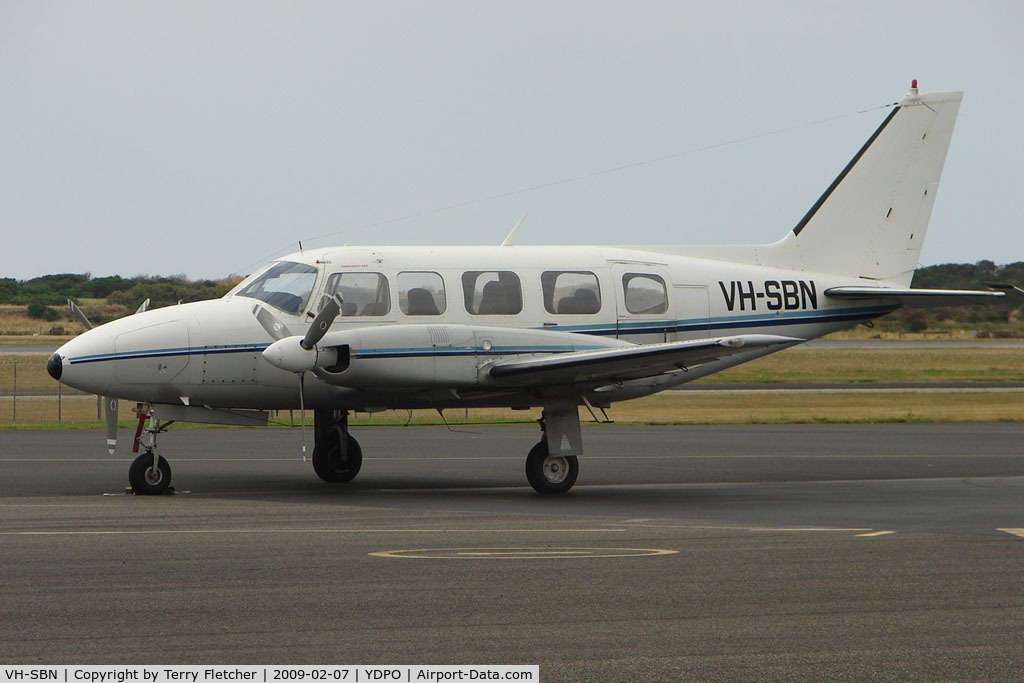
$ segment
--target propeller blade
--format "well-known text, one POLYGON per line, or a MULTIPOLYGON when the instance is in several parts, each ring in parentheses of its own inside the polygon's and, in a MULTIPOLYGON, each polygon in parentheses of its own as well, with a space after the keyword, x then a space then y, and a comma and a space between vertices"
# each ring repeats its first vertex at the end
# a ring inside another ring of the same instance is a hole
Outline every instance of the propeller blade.
POLYGON ((300 413, 302 437, 302 446, 303 462, 306 462, 306 418, 304 400, 304 372, 299 372, 299 387, 300 409, 300 413))
POLYGON ((117 439, 119 400, 115 397, 104 397, 106 425, 107 445, 108 453, 114 456, 117 439))
POLYGON ((282 322, 267 309, 257 304, 253 308, 253 313, 258 321, 272 339, 278 341, 285 338, 291 336, 282 322))
POLYGON ((71 299, 67 299, 71 313, 88 329, 92 329, 93 326, 86 316, 76 304, 71 299))
POLYGON ((147 298, 138 308, 135 312, 135 314, 139 314, 144 312, 148 310, 150 305, 151 299, 147 298))
POLYGON ((313 349, 316 344, 322 339, 340 312, 342 303, 342 299, 336 292, 322 308, 313 321, 300 343, 301 346, 308 351, 313 349))

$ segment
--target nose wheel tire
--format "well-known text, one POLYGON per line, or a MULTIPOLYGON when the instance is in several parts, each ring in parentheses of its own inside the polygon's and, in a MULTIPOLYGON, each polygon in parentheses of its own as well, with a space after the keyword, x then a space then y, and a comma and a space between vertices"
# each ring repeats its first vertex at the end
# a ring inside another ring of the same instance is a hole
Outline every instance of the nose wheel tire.
POLYGON ((361 468, 362 456, 361 447, 351 435, 345 434, 344 448, 342 448, 342 431, 339 427, 325 431, 322 438, 318 440, 312 455, 313 466, 316 473, 323 481, 333 483, 343 483, 348 482, 355 478, 361 468))
POLYGON ((158 456, 156 467, 153 466, 153 453, 148 452, 140 455, 133 461, 129 469, 129 482, 134 493, 140 495, 157 495, 165 493, 169 487, 171 479, 171 470, 168 463, 162 456, 158 456))
POLYGON ((526 473, 528 481, 537 492, 543 494, 551 494, 564 493, 571 489, 577 478, 579 471, 578 461, 576 455, 566 456, 550 456, 546 439, 543 439, 530 450, 526 463, 526 473))

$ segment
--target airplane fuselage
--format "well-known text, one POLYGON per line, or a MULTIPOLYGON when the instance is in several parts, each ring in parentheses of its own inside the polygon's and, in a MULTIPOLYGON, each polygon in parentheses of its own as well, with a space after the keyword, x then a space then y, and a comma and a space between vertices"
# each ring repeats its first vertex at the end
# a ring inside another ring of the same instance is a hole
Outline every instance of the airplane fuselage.
MULTIPOLYGON (((65 382, 91 392, 138 401, 268 409, 298 408, 295 376, 268 363, 260 356, 270 342, 253 315, 254 304, 266 305, 293 335, 305 331, 325 296, 338 291, 346 302, 330 333, 400 326, 417 326, 424 339, 413 344, 395 335, 367 348, 353 347, 353 364, 373 377, 414 358, 420 371, 426 363, 448 363, 452 368, 436 376, 469 378, 426 387, 420 380, 403 387, 399 378, 352 387, 339 372, 335 384, 311 381, 306 388, 305 405, 316 408, 357 409, 540 405, 539 397, 528 392, 471 385, 479 368, 505 357, 614 346, 623 342, 646 344, 754 333, 809 339, 883 315, 895 308, 890 304, 840 303, 824 296, 828 288, 857 282, 832 275, 685 257, 629 247, 378 247, 307 250, 274 263, 299 264, 305 272, 286 274, 268 285, 297 292, 246 291, 267 269, 249 278, 222 299, 158 309, 116 321, 81 335, 61 350, 66 357, 65 382), (579 334, 574 348, 562 341, 553 349, 546 332, 579 334), (491 340, 473 332, 484 328, 495 329, 491 340), (507 290, 490 302, 486 290, 507 290)), ((650 394, 768 352, 759 349, 667 376, 602 388, 600 404, 650 394)))

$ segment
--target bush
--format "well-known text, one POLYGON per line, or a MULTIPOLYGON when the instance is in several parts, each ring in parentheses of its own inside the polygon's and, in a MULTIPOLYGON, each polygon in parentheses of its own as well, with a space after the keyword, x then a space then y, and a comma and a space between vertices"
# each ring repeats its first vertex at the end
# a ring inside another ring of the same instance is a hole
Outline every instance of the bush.
POLYGON ((27 305, 27 313, 30 318, 41 319, 48 321, 55 321, 60 318, 60 314, 53 308, 38 301, 33 301, 27 305))
POLYGON ((926 315, 920 311, 913 311, 911 314, 907 315, 904 321, 907 331, 912 332, 922 332, 928 328, 928 320, 926 315))

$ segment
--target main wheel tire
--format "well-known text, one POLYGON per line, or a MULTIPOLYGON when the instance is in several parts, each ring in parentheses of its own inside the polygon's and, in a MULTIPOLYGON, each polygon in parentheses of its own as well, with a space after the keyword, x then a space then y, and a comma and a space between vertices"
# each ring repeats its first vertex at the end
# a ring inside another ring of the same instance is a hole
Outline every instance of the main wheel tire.
POLYGON ((333 483, 341 483, 348 482, 355 478, 361 468, 362 458, 361 448, 356 440, 350 435, 346 435, 346 446, 343 452, 341 446, 342 430, 336 427, 325 431, 314 448, 312 459, 315 472, 323 481, 333 483))
POLYGON ((570 490, 576 481, 579 471, 577 456, 550 456, 546 438, 536 444, 530 451, 526 461, 526 473, 528 481, 537 492, 543 494, 555 494, 564 493, 570 490))
POLYGON ((134 493, 140 495, 157 495, 165 493, 169 487, 171 479, 171 470, 168 463, 162 456, 158 456, 157 467, 153 469, 153 453, 144 453, 135 458, 129 469, 129 482, 134 493))

